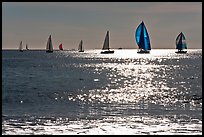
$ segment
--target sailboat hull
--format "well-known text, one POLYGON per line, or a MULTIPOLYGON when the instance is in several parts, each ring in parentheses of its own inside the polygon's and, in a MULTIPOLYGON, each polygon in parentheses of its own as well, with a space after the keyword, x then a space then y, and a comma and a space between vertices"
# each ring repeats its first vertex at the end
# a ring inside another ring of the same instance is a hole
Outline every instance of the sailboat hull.
POLYGON ((177 53, 184 54, 188 52, 186 51, 176 51, 178 52, 174 52, 177 53))
POLYGON ((101 54, 110 54, 115 52, 113 51, 107 50, 109 51, 101 51, 101 54))
POLYGON ((50 50, 46 51, 48 53, 52 53, 54 51, 48 51, 50 50))
POLYGON ((138 51, 137 53, 143 54, 147 54, 151 52, 150 51, 140 50, 142 51, 138 51))

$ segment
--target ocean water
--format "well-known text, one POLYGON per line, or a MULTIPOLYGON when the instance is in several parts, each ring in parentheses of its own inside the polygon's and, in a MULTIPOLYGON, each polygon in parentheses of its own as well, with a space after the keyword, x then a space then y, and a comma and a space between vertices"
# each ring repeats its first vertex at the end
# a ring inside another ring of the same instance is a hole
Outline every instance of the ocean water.
POLYGON ((155 49, 151 50, 150 54, 137 54, 137 50, 133 49, 124 49, 120 50, 115 50, 115 54, 100 54, 100 50, 85 50, 84 54, 76 51, 55 51, 52 53, 47 53, 42 50, 32 50, 21 52, 14 50, 2 50, 2 135, 20 134, 27 135, 49 134, 54 135, 82 134, 103 135, 111 134, 150 135, 162 134, 185 135, 202 135, 202 49, 188 49, 187 54, 176 54, 174 49, 155 49))

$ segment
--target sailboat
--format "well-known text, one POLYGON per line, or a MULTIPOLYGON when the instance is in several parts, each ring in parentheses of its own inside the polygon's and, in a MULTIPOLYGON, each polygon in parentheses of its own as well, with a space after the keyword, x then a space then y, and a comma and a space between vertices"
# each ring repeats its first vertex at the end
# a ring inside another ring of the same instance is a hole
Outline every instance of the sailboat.
POLYGON ((47 42, 46 51, 48 53, 52 53, 53 51, 53 47, 51 37, 51 35, 50 35, 47 42))
POLYGON ((62 42, 59 46, 59 50, 63 50, 62 46, 62 42))
POLYGON ((188 52, 183 50, 183 49, 187 49, 187 46, 185 37, 183 33, 182 32, 177 36, 176 41, 176 49, 177 49, 179 50, 175 53, 186 53, 188 52))
POLYGON ((108 30, 104 41, 104 42, 102 50, 105 50, 100 52, 102 53, 100 54, 105 54, 114 53, 114 50, 110 50, 109 45, 109 32, 108 30))
POLYGON ((26 46, 26 50, 29 50, 28 47, 27 43, 26 46))
POLYGON ((21 52, 23 52, 23 45, 21 44, 23 44, 21 40, 19 48, 20 53, 21 52))
POLYGON ((82 45, 83 43, 81 39, 78 49, 79 52, 84 52, 82 45))
POLYGON ((139 51, 136 53, 149 53, 151 49, 150 40, 146 27, 143 21, 142 21, 139 26, 138 26, 136 30, 135 35, 136 42, 139 48, 139 51))

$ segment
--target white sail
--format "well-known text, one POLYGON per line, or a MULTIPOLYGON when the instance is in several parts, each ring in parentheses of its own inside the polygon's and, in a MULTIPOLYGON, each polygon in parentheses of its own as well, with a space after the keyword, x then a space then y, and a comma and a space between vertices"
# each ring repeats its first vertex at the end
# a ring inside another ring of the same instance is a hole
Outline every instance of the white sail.
POLYGON ((23 47, 22 43, 23 45, 22 41, 20 42, 19 51, 23 51, 23 47))
POLYGON ((105 50, 108 49, 109 51, 109 32, 108 30, 104 41, 103 48, 101 49, 105 50))
POLYGON ((51 35, 50 35, 47 42, 46 51, 49 52, 53 52, 53 47, 51 37, 51 35))

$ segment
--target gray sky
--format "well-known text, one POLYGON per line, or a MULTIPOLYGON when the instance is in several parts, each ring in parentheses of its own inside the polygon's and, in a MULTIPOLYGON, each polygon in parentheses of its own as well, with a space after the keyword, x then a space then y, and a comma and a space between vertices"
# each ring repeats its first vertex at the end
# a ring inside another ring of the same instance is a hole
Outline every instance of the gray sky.
POLYGON ((2 2, 2 49, 17 49, 22 39, 25 46, 26 42, 31 49, 45 49, 48 37, 51 33, 54 49, 58 49, 58 45, 62 42, 64 49, 70 49, 75 48, 77 50, 80 40, 83 40, 83 45, 85 49, 101 49, 105 38, 106 31, 110 30, 110 48, 137 48, 137 45, 135 41, 135 31, 138 26, 143 20, 149 33, 151 45, 152 49, 161 48, 175 48, 175 39, 180 32, 183 32, 187 40, 187 44, 188 48, 202 48, 202 2, 48 2, 2 2))

